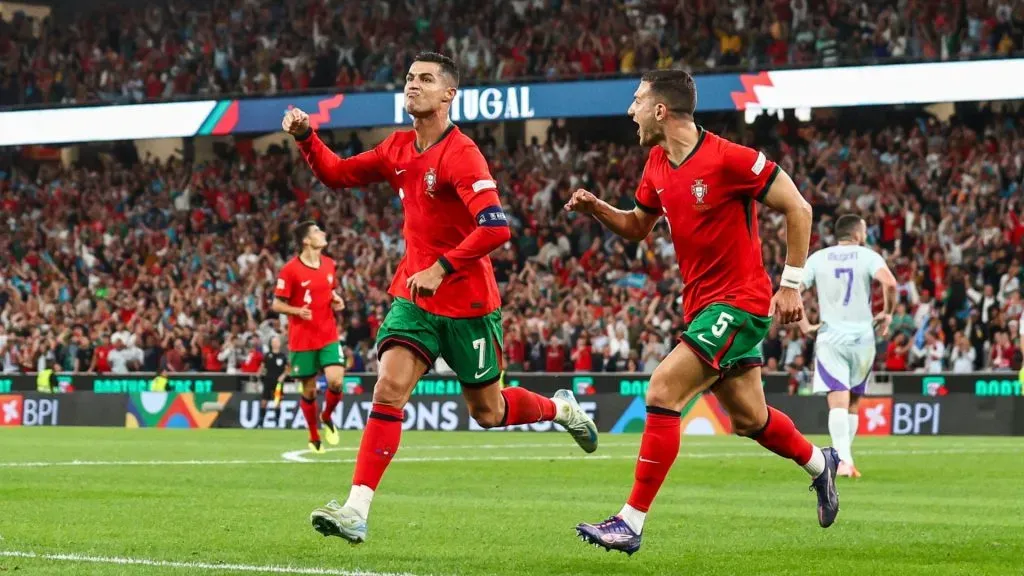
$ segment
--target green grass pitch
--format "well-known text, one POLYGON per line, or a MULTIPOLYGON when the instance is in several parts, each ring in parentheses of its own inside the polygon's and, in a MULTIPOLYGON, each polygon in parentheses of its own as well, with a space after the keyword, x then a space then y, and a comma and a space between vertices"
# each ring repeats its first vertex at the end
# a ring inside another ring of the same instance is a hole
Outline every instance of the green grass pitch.
POLYGON ((793 463, 774 457, 750 441, 734 437, 685 437, 681 454, 649 517, 641 551, 632 557, 588 547, 574 536, 578 521, 597 521, 618 511, 630 488, 639 435, 604 435, 598 453, 585 457, 565 434, 406 432, 400 453, 383 480, 370 517, 368 542, 358 547, 315 533, 308 522, 309 511, 330 499, 346 497, 359 434, 343 432, 341 445, 320 457, 293 452, 305 448, 305 432, 287 431, 20 428, 0 430, 0 574, 35 575, 325 574, 502 575, 567 574, 606 575, 721 574, 1024 575, 1024 439, 942 437, 857 438, 854 446, 863 479, 840 479, 841 511, 835 526, 819 529, 808 477, 793 463))

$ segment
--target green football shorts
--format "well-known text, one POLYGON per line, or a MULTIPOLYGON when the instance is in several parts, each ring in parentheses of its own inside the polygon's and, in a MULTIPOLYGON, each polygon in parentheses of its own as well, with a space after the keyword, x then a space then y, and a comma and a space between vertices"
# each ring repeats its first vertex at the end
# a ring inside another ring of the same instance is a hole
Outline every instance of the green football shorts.
POLYGON ((768 332, 772 318, 755 315, 729 305, 716 303, 705 308, 691 321, 681 338, 703 361, 714 369, 724 371, 735 367, 758 366, 763 363, 762 354, 758 347, 768 332))
POLYGON ((336 365, 344 368, 346 364, 343 345, 339 343, 327 345, 318 350, 290 352, 291 378, 306 379, 321 373, 325 367, 336 365))
POLYGON ((503 333, 500 308, 482 317, 470 318, 451 318, 437 315, 423 310, 408 300, 397 297, 380 327, 377 336, 378 358, 390 347, 400 345, 412 350, 431 366, 440 355, 455 373, 462 384, 468 386, 484 386, 499 380, 502 370, 503 333))

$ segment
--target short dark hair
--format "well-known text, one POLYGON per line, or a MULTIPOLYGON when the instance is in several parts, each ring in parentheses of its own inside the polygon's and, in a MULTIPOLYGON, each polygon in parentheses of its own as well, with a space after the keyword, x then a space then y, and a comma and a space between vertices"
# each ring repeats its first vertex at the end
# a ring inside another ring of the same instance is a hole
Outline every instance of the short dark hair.
POLYGON ((851 239, 854 233, 859 227, 863 220, 859 215, 853 214, 844 214, 837 219, 834 229, 837 240, 851 239))
POLYGON ((453 59, 440 53, 425 51, 417 54, 412 62, 426 62, 439 64, 443 73, 450 77, 454 87, 459 87, 460 75, 458 67, 453 59))
POLYGON ((644 73, 640 80, 649 84, 651 90, 671 111, 692 116, 696 108, 697 98, 695 83, 691 75, 683 70, 655 70, 644 73))
POLYGON ((311 220, 301 222, 294 227, 292 233, 296 251, 302 251, 303 247, 303 243, 309 232, 312 227, 316 226, 316 221, 311 220))

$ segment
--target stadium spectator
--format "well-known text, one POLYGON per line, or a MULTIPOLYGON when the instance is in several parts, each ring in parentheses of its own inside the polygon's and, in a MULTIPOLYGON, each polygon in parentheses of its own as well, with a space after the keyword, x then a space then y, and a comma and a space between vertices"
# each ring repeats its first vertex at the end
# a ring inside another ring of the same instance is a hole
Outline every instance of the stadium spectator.
MULTIPOLYGON (((266 154, 223 156, 200 163, 142 161, 124 166, 113 156, 75 167, 15 160, 1 166, 0 201, 8 215, 0 245, 0 360, 5 371, 33 371, 50 356, 65 370, 111 372, 112 336, 139 349, 143 358, 125 370, 167 365, 169 370, 236 371, 286 328, 267 308, 274 273, 288 251, 287 224, 303 217, 319 218, 339 233, 330 247, 339 264, 339 282, 351 306, 341 329, 353 368, 375 369, 374 334, 389 302, 386 282, 401 255, 401 211, 393 197, 370 188, 346 194, 329 193, 292 157, 276 147, 266 154)), ((927 331, 945 350, 927 368, 952 367, 956 332, 963 332, 975 351, 976 369, 989 365, 998 332, 1017 338, 1022 305, 1019 295, 1020 275, 1019 207, 1010 200, 1024 182, 1024 122, 1011 109, 948 122, 928 117, 863 133, 837 131, 820 122, 801 126, 797 132, 757 134, 759 144, 780 161, 815 206, 817 217, 812 249, 828 242, 834 213, 859 210, 867 219, 870 242, 885 254, 900 282, 900 303, 891 329, 896 346, 883 344, 879 365, 924 370, 927 359, 909 350, 926 348, 927 331), (973 230, 974 242, 955 230, 973 230)), ((639 245, 607 238, 598 227, 560 212, 565 193, 582 182, 604 182, 595 192, 629 207, 645 154, 640 148, 608 142, 577 142, 564 123, 553 123, 550 139, 507 150, 493 141, 489 162, 501 187, 514 238, 493 256, 504 299, 507 366, 538 372, 561 357, 564 370, 578 370, 580 340, 588 339, 592 371, 645 370, 672 345, 681 325, 678 296, 681 289, 664 225, 639 245), (549 354, 553 337, 559 338, 562 353, 549 354)), ((812 342, 792 327, 784 327, 785 344, 775 329, 762 345, 768 367, 785 371, 799 357, 811 369, 812 342)), ((779 220, 764 212, 760 222, 766 268, 777 277, 784 257, 784 236, 779 220)), ((1018 368, 1020 354, 1007 355, 1003 344, 998 356, 1018 368)), ((808 317, 815 319, 813 298, 809 295, 808 317)))
POLYGON ((421 49, 443 51, 457 59, 465 82, 517 79, 556 79, 603 74, 630 74, 642 69, 680 67, 695 71, 727 67, 830 66, 849 61, 938 60, 1012 55, 1024 48, 1024 7, 1019 2, 902 0, 898 2, 734 0, 726 10, 711 2, 613 3, 591 0, 570 3, 557 0, 516 1, 482 0, 468 10, 462 2, 444 1, 426 5, 387 0, 326 3, 316 0, 255 0, 245 3, 187 1, 131 6, 86 1, 75 3, 72 13, 62 4, 42 23, 16 12, 10 21, 0 20, 0 106, 100 102, 124 102, 232 94, 262 94, 335 89, 389 88, 400 82, 412 56, 421 49))

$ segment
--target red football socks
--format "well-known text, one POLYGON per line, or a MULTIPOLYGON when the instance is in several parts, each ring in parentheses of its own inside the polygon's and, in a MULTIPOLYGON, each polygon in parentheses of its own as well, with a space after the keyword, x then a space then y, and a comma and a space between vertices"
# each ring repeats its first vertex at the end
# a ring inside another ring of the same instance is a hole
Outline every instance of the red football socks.
POLYGON ((640 512, 647 512, 664 481, 678 454, 681 440, 681 416, 679 412, 657 407, 648 406, 638 459, 635 469, 635 481, 630 495, 627 504, 640 512))
POLYGON ((529 424, 544 421, 550 421, 554 419, 556 412, 556 406, 552 400, 523 388, 517 387, 503 388, 501 392, 505 400, 505 413, 502 422, 502 426, 509 425, 529 424))
POLYGON ((328 421, 331 417, 335 409, 339 403, 342 397, 342 393, 339 391, 333 391, 332 389, 328 388, 325 395, 325 402, 324 409, 321 415, 321 419, 324 421, 328 421))
POLYGON ((365 427, 357 457, 353 479, 353 486, 368 486, 372 491, 376 489, 387 467, 397 451, 400 443, 404 413, 403 409, 374 403, 365 427))
POLYGON ((312 399, 302 396, 300 402, 300 408, 305 418, 310 437, 310 442, 315 442, 320 441, 319 428, 320 423, 317 418, 316 399, 315 394, 312 399))
POLYGON ((776 454, 785 458, 793 460, 799 465, 804 466, 810 461, 815 447, 798 431, 790 418, 786 414, 768 406, 768 419, 765 426, 761 432, 752 436, 759 444, 776 454))

